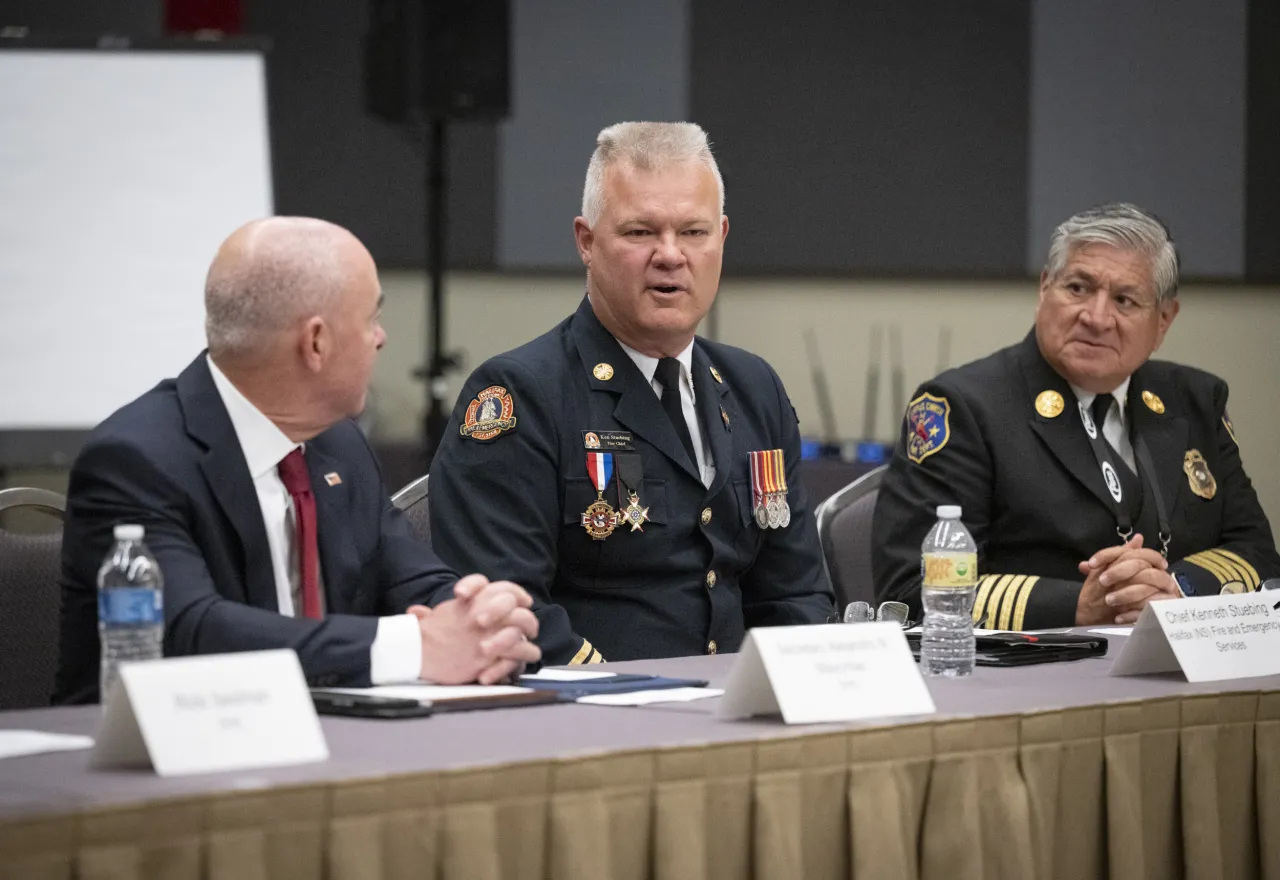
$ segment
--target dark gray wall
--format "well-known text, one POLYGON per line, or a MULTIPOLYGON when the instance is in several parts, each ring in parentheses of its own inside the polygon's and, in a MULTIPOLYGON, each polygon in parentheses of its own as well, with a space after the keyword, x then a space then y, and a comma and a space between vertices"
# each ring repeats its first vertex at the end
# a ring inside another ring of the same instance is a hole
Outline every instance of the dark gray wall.
POLYGON ((1246 207, 1245 226, 1246 278, 1257 281, 1280 282, 1280 4, 1273 0, 1251 0, 1248 4, 1248 112, 1245 153, 1246 175, 1246 207))
POLYGON ((711 134, 725 179, 731 231, 725 266, 730 270, 1021 273, 1024 263, 1028 45, 1027 0, 990 0, 979 13, 952 0, 874 1, 820 0, 784 4, 765 0, 698 0, 693 5, 692 112, 711 134))
MULTIPOLYGON (((1065 216, 1092 203, 1123 198, 1141 202, 1168 220, 1185 256, 1185 275, 1280 279, 1280 4, 1273 0, 996 0, 960 5, 948 0, 806 0, 655 0, 641 6, 597 0, 512 0, 512 116, 508 122, 453 124, 448 154, 449 262, 460 267, 578 269, 570 232, 594 135, 603 126, 624 118, 693 119, 708 129, 725 175, 732 232, 725 265, 729 271, 1020 274, 1039 271, 1049 231, 1065 216)), ((364 112, 362 46, 368 2, 304 3, 299 0, 245 0, 247 30, 274 40, 269 62, 277 210, 326 217, 354 229, 384 266, 423 266, 425 150, 414 135, 372 119, 364 112)), ((0 0, 0 25, 25 24, 37 32, 161 34, 163 0, 0 0)))
POLYGON ((563 0, 513 0, 513 116, 500 129, 500 176, 498 255, 502 267, 550 267, 581 268, 572 239, 572 219, 579 213, 584 175, 599 129, 623 120, 682 120, 688 118, 689 0, 654 0, 641 4, 563 0))
MULTIPOLYGON (((247 31, 271 37, 274 46, 268 60, 277 211, 284 214, 315 215, 348 227, 365 243, 382 266, 423 266, 425 261, 425 150, 420 137, 369 117, 364 111, 362 42, 369 4, 362 2, 301 3, 296 0, 259 0, 247 4, 247 31)), ((495 131, 492 123, 452 124, 447 159, 448 254, 451 265, 485 267, 493 263, 495 176, 495 131)))
POLYGON ((160 36, 163 28, 163 0, 39 0, 3 0, 0 4, 0 28, 11 26, 28 27, 33 33, 82 36, 99 36, 105 34, 114 34, 152 38, 160 36))
POLYGON ((1034 0, 1030 190, 1027 249, 1027 271, 1040 271, 1053 227, 1076 211, 1104 201, 1133 201, 1157 213, 1169 226, 1182 254, 1185 275, 1238 277, 1244 273, 1245 160, 1245 0, 1216 0, 1212 3, 1158 0, 1034 0))

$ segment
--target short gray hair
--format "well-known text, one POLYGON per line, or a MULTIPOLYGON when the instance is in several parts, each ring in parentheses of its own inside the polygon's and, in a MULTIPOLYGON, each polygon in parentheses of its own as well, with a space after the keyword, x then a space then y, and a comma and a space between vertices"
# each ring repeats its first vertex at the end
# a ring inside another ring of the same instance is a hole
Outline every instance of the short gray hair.
POLYGON ((719 215, 724 214, 724 184, 704 130, 696 124, 687 122, 621 122, 603 129, 597 136, 597 145, 589 161, 582 202, 582 215, 590 227, 594 227, 604 210, 603 176, 606 168, 619 162, 625 162, 640 170, 652 170, 687 161, 700 161, 713 172, 717 184, 719 215))
POLYGON ((211 266, 205 284, 206 333, 209 350, 215 358, 255 353, 275 335, 308 316, 326 313, 341 296, 347 275, 336 234, 346 231, 322 221, 307 221, 302 218, 273 218, 255 225, 229 254, 226 244, 211 266))
POLYGON ((1093 243, 1106 244, 1120 249, 1142 253, 1149 257, 1159 305, 1171 301, 1177 297, 1179 277, 1179 256, 1167 228, 1156 216, 1129 203, 1111 203, 1079 212, 1054 229, 1044 270, 1050 280, 1059 276, 1074 248, 1093 243))

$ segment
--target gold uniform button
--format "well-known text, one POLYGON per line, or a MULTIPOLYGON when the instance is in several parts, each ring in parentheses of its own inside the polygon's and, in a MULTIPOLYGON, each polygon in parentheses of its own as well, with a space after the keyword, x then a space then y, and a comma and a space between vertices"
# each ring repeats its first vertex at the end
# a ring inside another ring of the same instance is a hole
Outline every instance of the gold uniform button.
POLYGON ((712 512, 710 508, 704 508, 700 518, 703 525, 709 524, 712 518, 712 512))
POLYGON ((717 581, 717 576, 714 570, 707 572, 706 579, 706 585, 708 589, 713 588, 717 581))
POLYGON ((707 647, 707 653, 710 655, 715 655, 717 652, 717 644, 715 640, 709 640, 707 647))

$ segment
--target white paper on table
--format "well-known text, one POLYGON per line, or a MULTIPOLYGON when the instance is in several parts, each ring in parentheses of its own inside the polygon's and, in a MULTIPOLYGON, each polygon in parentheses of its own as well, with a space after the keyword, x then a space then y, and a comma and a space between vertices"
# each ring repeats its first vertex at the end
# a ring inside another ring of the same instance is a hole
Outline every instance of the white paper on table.
POLYGON ((599 680, 616 677, 618 673, 608 672, 601 672, 558 669, 543 669, 536 673, 521 676, 521 680, 550 681, 565 682, 599 680))
POLYGON ((0 758, 18 757, 50 752, 80 750, 91 748, 95 741, 89 736, 61 734, 30 730, 0 730, 0 758))
POLYGON ((684 687, 681 688, 658 689, 615 694, 590 695, 578 698, 575 702, 598 705, 619 706, 637 706, 667 702, 684 702, 720 696, 725 692, 721 689, 702 687, 684 687))
POLYGON ((325 692, 404 699, 422 702, 431 702, 526 693, 533 689, 523 687, 495 685, 491 686, 475 685, 448 686, 424 684, 403 684, 378 686, 367 688, 323 688, 325 692))
POLYGON ((1117 626, 1115 627, 1110 627, 1092 628, 1088 630, 1089 632, 1108 636, 1129 636, 1134 629, 1130 626, 1117 626))

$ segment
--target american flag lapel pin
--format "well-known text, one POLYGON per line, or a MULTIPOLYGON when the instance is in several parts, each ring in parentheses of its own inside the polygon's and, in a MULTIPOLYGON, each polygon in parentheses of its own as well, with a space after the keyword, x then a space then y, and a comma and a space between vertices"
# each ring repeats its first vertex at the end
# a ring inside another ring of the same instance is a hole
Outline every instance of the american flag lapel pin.
POLYGON ((342 480, 340 476, 337 472, 331 472, 324 475, 324 478, 329 487, 333 487, 341 484, 342 480))

